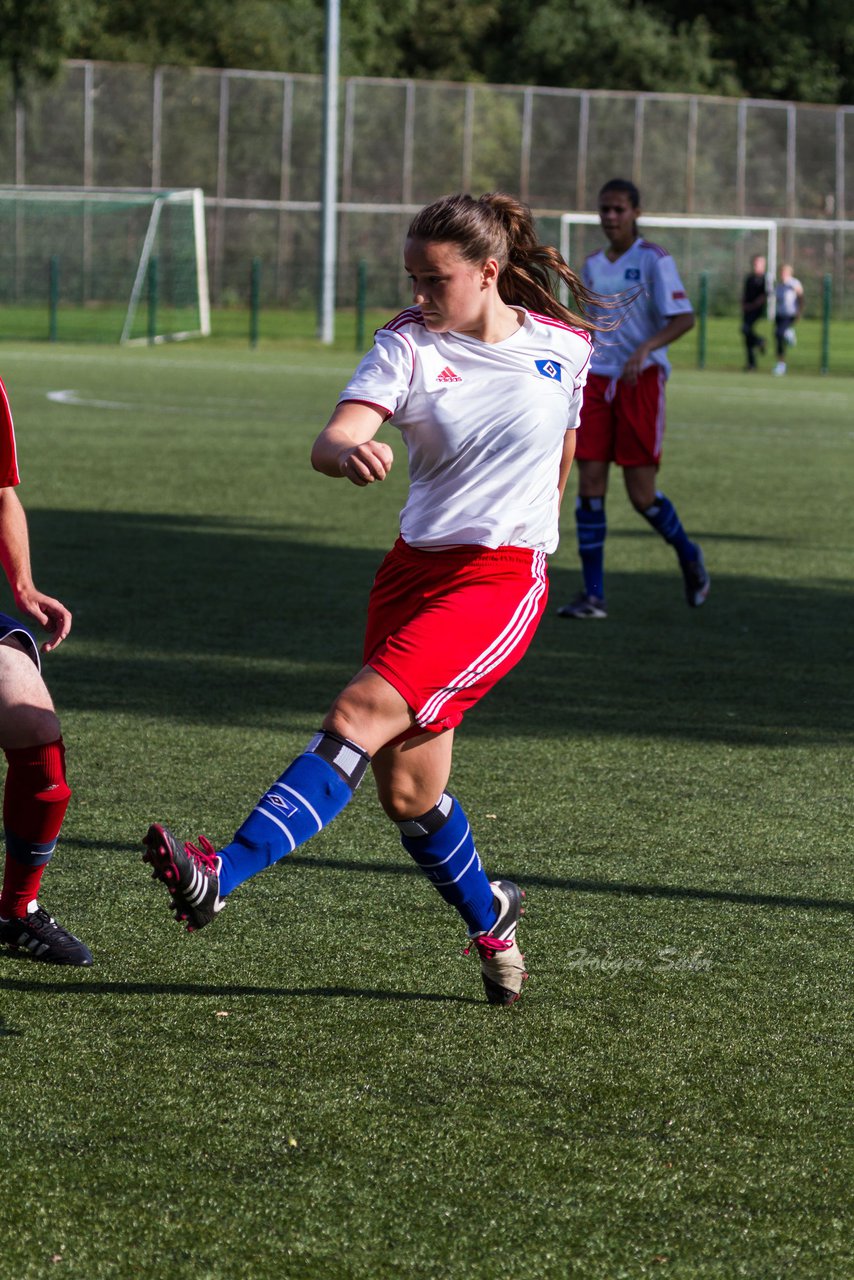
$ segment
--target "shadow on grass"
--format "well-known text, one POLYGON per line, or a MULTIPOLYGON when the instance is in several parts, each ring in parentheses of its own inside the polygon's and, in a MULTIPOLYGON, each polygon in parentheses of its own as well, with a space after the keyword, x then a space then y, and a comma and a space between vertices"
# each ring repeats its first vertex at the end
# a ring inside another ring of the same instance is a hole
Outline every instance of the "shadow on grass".
MULTIPOLYGON (((318 721, 338 690, 359 667, 367 594, 383 550, 307 542, 292 527, 179 515, 43 511, 33 519, 46 561, 76 616, 73 637, 46 668, 61 711, 126 712, 212 726, 225 724, 284 727, 318 721)), ((552 602, 526 659, 466 721, 466 733, 568 739, 576 733, 654 736, 740 743, 851 740, 849 636, 854 628, 854 597, 832 582, 789 583, 743 574, 715 578, 709 601, 701 611, 686 609, 676 564, 650 554, 663 571, 609 575, 612 606, 607 624, 581 624, 557 618, 554 609, 578 590, 578 570, 552 569, 552 602)))
MULTIPOLYGON (((578 893, 718 901, 750 906, 771 906, 784 908, 813 909, 854 913, 854 902, 845 900, 707 889, 688 886, 631 883, 546 876, 539 874, 519 873, 519 877, 524 887, 535 887, 578 893)), ((362 862, 357 860, 319 859, 291 855, 287 861, 302 867, 320 867, 351 872, 368 872, 390 875, 422 875, 417 868, 401 864, 362 862)))
MULTIPOLYGON (((519 872, 519 876, 525 887, 536 887, 578 893, 728 902, 740 905, 835 911, 854 913, 854 902, 842 899, 709 889, 692 886, 650 884, 557 877, 519 872)), ((295 853, 287 856, 281 863, 307 870, 331 870, 350 873, 401 876, 419 878, 423 875, 417 867, 405 861, 398 863, 386 863, 343 858, 315 857, 295 853)), ((63 840, 63 845, 70 850, 75 848, 90 851, 99 849, 112 853, 124 852, 136 854, 138 847, 71 837, 63 840)))
MULTIPOLYGON (((71 994, 148 996, 155 995, 217 997, 226 998, 252 997, 346 999, 405 1002, 460 1003, 482 1005, 484 1001, 473 998, 439 993, 404 992, 342 987, 284 988, 276 987, 180 983, 133 983, 71 980, 67 982, 33 981, 0 977, 0 990, 71 994)), ((5 954, 0 957, 32 965, 32 958, 5 954)), ((15 1035, 20 1033, 8 1030, 4 1032, 0 1025, 0 1034, 15 1035)))

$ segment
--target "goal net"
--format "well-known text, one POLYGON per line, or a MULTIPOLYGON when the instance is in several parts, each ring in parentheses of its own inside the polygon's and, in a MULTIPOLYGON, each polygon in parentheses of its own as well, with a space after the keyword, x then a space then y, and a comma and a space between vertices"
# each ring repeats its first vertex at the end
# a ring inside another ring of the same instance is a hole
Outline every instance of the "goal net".
POLYGON ((131 342, 159 342, 210 334, 210 319, 203 198, 201 189, 151 192, 66 188, 5 187, 0 187, 0 336, 131 342))
MULTIPOLYGON (((749 273, 752 258, 760 253, 767 259, 767 275, 773 282, 777 273, 777 225, 775 221, 755 218, 685 216, 648 216, 641 214, 638 228, 645 238, 656 241, 659 228, 667 233, 660 238, 675 260, 686 289, 696 305, 702 280, 709 312, 713 314, 731 314, 739 310, 744 277, 749 273)), ((559 247, 564 258, 579 272, 585 258, 604 245, 598 214, 588 213, 566 213, 560 217, 559 247)))

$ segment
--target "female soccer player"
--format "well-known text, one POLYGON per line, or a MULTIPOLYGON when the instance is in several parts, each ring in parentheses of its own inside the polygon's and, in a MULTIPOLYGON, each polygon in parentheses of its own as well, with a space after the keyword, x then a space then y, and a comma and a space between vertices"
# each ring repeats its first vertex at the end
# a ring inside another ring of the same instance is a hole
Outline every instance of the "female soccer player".
MULTIPOLYGON (((42 877, 54 851, 71 793, 66 781, 64 744, 51 698, 41 674, 39 646, 33 635, 15 619, 0 613, 0 745, 8 761, 2 810, 6 852, 0 904, 0 944, 50 963, 84 966, 93 964, 89 948, 56 921, 37 901, 42 877)), ((32 578, 26 517, 14 488, 19 484, 13 423, 6 389, 0 381, 0 560, 18 608, 52 634, 42 647, 45 653, 55 649, 69 633, 72 615, 63 604, 37 590, 32 578)))
POLYGON ((393 463, 393 448, 376 436, 386 422, 398 430, 408 453, 410 486, 397 541, 380 567, 370 595, 363 666, 335 700, 314 739, 274 783, 226 847, 181 845, 166 827, 154 823, 146 834, 144 859, 169 890, 176 918, 196 930, 211 921, 237 886, 318 832, 347 805, 370 764, 384 811, 398 825, 403 845, 445 900, 459 910, 478 955, 487 998, 496 1005, 517 1001, 526 973, 515 936, 523 895, 515 883, 486 878, 462 805, 447 791, 454 733, 466 711, 521 659, 547 603, 546 557, 558 544, 558 509, 570 466, 591 345, 589 321, 559 305, 551 281, 564 280, 582 312, 593 299, 554 249, 538 244, 529 209, 505 194, 449 196, 421 210, 408 229, 403 260, 412 285, 413 304, 379 331, 312 449, 312 465, 325 475, 363 486, 385 480, 393 463))
POLYGON ((600 295, 621 295, 626 308, 618 330, 597 337, 582 413, 576 453, 579 475, 576 526, 585 589, 558 613, 572 619, 604 619, 607 615, 604 590, 605 498, 611 461, 622 467, 626 489, 632 505, 677 552, 688 605, 699 608, 708 596, 710 581, 699 545, 689 539, 671 501, 655 486, 664 433, 665 387, 670 368, 666 347, 694 326, 692 309, 672 258, 664 249, 643 239, 638 230, 640 195, 633 183, 614 178, 599 193, 599 217, 609 246, 587 258, 581 275, 586 287, 600 295))

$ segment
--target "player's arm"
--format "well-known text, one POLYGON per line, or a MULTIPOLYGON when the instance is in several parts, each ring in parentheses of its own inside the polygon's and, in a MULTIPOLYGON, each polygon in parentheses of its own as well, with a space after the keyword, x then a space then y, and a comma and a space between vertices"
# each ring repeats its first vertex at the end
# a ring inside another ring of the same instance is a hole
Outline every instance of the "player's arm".
POLYGON ((45 653, 54 649, 66 638, 71 628, 71 613, 61 602, 38 591, 32 579, 28 531, 25 511, 13 487, 0 487, 0 561, 19 610, 37 621, 52 637, 40 647, 45 653))
POLYGON ((575 429, 565 431, 562 453, 559 470, 558 488, 559 498, 559 505, 561 505, 575 452, 577 433, 575 429))
POLYGON ((393 454, 391 446, 373 439, 388 415, 378 407, 355 401, 343 401, 337 406, 327 425, 316 439, 311 452, 311 463, 315 470, 334 478, 344 477, 361 487, 385 478, 392 466, 393 454))

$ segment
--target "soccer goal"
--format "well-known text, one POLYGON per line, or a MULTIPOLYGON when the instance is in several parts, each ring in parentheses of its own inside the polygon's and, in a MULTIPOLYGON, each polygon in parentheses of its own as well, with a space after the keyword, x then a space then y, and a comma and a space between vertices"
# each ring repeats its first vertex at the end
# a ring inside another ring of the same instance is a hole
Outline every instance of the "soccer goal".
POLYGON ((163 342, 210 334, 210 316, 203 194, 200 189, 157 191, 16 187, 0 187, 0 333, 15 332, 25 337, 33 325, 49 317, 50 335, 75 340, 134 342, 163 342))
MULTIPOLYGON (((693 294, 700 279, 705 278, 706 301, 710 312, 726 314, 739 309, 744 276, 749 271, 752 257, 759 254, 766 256, 769 281, 775 280, 777 271, 777 223, 770 219, 727 217, 680 216, 640 215, 639 230, 646 239, 656 239, 655 231, 665 229, 664 245, 674 258, 687 291, 693 294)), ((561 215, 559 248, 565 260, 579 270, 584 259, 603 244, 598 214, 578 212, 561 215)))

